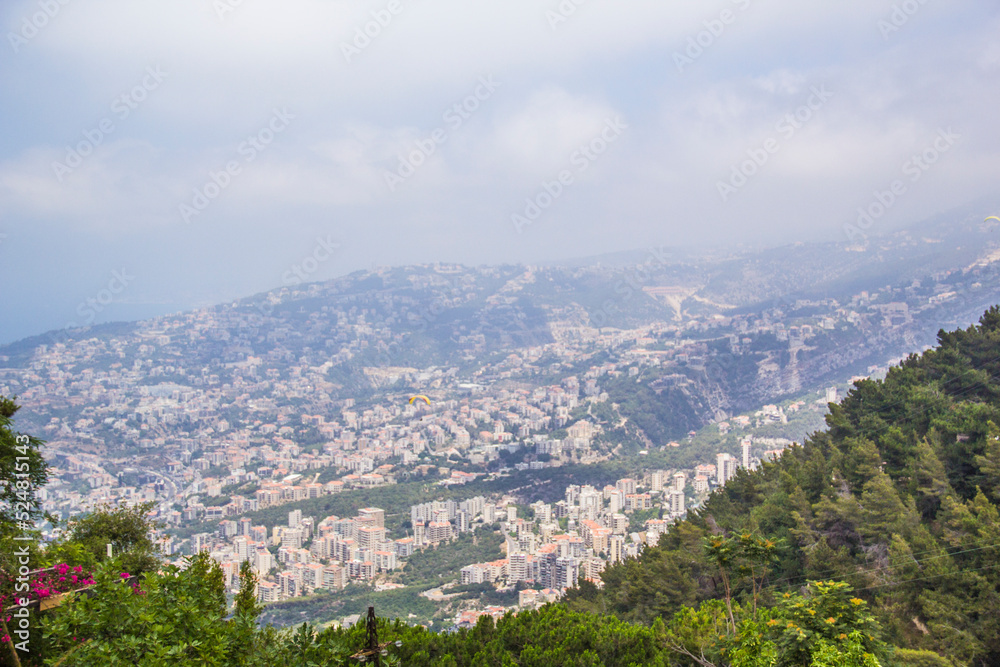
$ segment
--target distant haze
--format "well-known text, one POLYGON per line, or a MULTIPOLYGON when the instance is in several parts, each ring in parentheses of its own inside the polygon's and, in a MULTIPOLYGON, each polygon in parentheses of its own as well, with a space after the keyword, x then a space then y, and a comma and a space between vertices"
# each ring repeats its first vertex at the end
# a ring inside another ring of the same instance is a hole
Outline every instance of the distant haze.
POLYGON ((72 324, 139 318, 214 303, 297 282, 326 279, 375 264, 539 262, 651 247, 730 244, 776 245, 809 240, 853 240, 997 195, 1000 152, 996 112, 1000 98, 1000 7, 993 1, 842 0, 837 2, 605 0, 285 0, 177 0, 143 3, 126 0, 16 1, 0 7, 0 285, 0 343, 72 324))

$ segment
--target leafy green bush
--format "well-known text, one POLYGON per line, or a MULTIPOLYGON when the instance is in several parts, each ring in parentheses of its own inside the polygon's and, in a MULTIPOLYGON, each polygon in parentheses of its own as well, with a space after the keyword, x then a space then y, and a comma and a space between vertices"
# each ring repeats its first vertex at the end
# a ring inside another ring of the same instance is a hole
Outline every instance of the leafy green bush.
POLYGON ((364 646, 363 632, 360 640, 355 633, 328 630, 320 632, 308 624, 286 631, 256 625, 259 608, 252 596, 254 580, 247 567, 241 570, 242 583, 234 616, 228 620, 222 568, 204 552, 188 559, 184 571, 171 565, 129 584, 131 573, 122 572, 114 560, 102 564, 95 575, 96 583, 87 594, 79 594, 43 616, 41 623, 44 633, 44 664, 68 667, 273 667, 277 665, 321 667, 340 667, 354 663, 349 656, 364 646))
POLYGON ((75 545, 87 552, 94 562, 104 562, 107 558, 107 545, 112 544, 113 556, 121 567, 133 574, 139 574, 155 569, 160 561, 159 549, 150 538, 150 532, 158 526, 148 518, 147 513, 155 506, 152 501, 134 506, 102 506, 70 523, 68 533, 63 543, 56 545, 56 549, 73 549, 75 545))

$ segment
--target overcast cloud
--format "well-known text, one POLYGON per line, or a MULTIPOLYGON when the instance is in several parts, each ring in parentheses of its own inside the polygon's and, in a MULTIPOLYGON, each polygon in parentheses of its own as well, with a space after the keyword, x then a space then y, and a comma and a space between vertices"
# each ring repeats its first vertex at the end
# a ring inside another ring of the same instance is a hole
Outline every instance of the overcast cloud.
POLYGON ((732 242, 776 243, 845 237, 845 227, 897 178, 908 185, 876 225, 902 225, 995 193, 1000 164, 996 114, 1000 97, 1000 7, 990 0, 842 0, 814 4, 772 0, 390 0, 344 2, 325 0, 37 0, 2 3, 0 22, 5 38, 0 48, 0 342, 86 320, 128 319, 213 303, 288 284, 304 257, 328 255, 307 278, 321 280, 374 264, 531 262, 660 245, 732 242), (938 159, 905 175, 907 160, 933 149, 938 159), (79 307, 104 289, 115 297, 99 310, 79 307))

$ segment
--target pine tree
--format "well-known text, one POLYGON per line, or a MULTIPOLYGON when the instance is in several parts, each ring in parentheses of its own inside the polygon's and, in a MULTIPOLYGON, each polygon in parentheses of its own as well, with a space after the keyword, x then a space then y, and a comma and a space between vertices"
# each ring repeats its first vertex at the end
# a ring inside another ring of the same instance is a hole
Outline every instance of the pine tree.
POLYGON ((840 467, 850 488, 854 493, 859 494, 864 485, 879 473, 882 463, 882 458, 875 444, 870 440, 863 438, 847 438, 839 448, 842 452, 840 467))
POLYGON ((944 497, 952 493, 944 467, 928 440, 925 438, 917 443, 910 468, 911 489, 916 498, 918 509, 924 518, 931 519, 936 516, 944 497))
POLYGON ((907 536, 910 530, 917 522, 900 498, 888 476, 880 472, 876 477, 866 483, 860 501, 861 506, 859 531, 866 541, 871 544, 883 542, 887 543, 894 532, 907 536))
POLYGON ((262 611, 262 606, 258 604, 257 591, 258 577, 251 567, 250 560, 242 561, 239 572, 240 582, 240 588, 234 599, 235 605, 234 616, 247 619, 256 619, 262 611))
POLYGON ((21 408, 11 399, 0 397, 0 536, 9 537, 19 533, 33 531, 38 520, 50 518, 41 510, 41 501, 34 493, 48 482, 49 466, 39 450, 44 443, 36 438, 14 431, 12 427, 12 417, 21 408))

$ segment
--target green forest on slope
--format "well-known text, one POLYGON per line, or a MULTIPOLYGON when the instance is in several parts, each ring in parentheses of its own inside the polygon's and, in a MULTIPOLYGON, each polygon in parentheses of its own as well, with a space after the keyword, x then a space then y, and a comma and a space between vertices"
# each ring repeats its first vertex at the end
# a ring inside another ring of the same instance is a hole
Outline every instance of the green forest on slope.
MULTIPOLYGON (((568 596, 573 610, 610 614, 642 624, 673 615, 678 608, 725 597, 725 582, 716 559, 700 547, 705 539, 753 534, 774 543, 773 560, 758 583, 760 604, 772 605, 788 592, 797 592, 808 579, 847 582, 869 606, 889 643, 939 652, 959 664, 1000 664, 1000 511, 1000 325, 1000 310, 993 308, 970 329, 939 334, 939 347, 909 358, 880 381, 861 381, 826 419, 829 427, 755 472, 743 471, 713 496, 700 511, 676 525, 660 544, 604 572, 604 590, 585 585, 568 596)), ((734 599, 753 596, 753 578, 744 573, 733 578, 734 599)))

